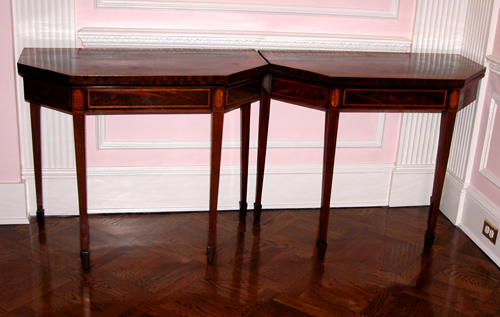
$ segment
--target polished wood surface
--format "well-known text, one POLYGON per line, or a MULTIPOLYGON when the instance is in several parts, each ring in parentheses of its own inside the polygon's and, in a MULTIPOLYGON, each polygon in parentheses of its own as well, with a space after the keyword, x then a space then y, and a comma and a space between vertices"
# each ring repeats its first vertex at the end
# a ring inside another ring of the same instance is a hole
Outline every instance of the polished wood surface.
POLYGON ((322 83, 345 86, 351 85, 356 86, 373 85, 374 79, 378 79, 378 83, 393 86, 399 83, 405 86, 415 86, 424 85, 427 81, 431 86, 442 84, 446 87, 452 87, 457 88, 465 86, 470 82, 474 82, 484 74, 484 67, 470 60, 459 55, 449 54, 419 54, 356 52, 273 51, 262 50, 261 54, 270 64, 273 71, 286 73, 290 77, 305 78, 322 83))
MULTIPOLYGON (((240 107, 245 107, 245 119, 242 123, 242 138, 248 138, 250 103, 260 99, 262 80, 268 69, 267 63, 256 51, 174 50, 154 50, 108 49, 104 50, 27 48, 23 50, 18 63, 18 72, 23 77, 25 98, 31 105, 34 162, 37 197, 37 220, 42 227, 44 217, 42 180, 42 158, 40 140, 40 106, 46 107, 71 114, 73 119, 80 222, 81 252, 82 265, 87 270, 90 266, 89 231, 87 208, 87 197, 85 127, 85 115, 90 114, 185 113, 211 113, 211 145, 209 210, 210 214, 207 251, 207 261, 211 263, 215 254, 217 211, 224 114, 240 107)), ((248 140, 243 140, 242 155, 247 156, 242 162, 242 183, 248 181, 248 140)), ((246 190, 241 193, 242 209, 246 201, 246 190)))
POLYGON ((0 299, 0 316, 273 316, 458 316, 491 317, 500 315, 500 269, 461 231, 440 215, 436 231, 439 237, 431 251, 425 253, 421 231, 426 222, 427 208, 364 208, 332 209, 328 240, 330 251, 324 260, 318 260, 314 246, 319 210, 263 210, 260 223, 240 222, 238 212, 220 212, 218 222, 218 249, 213 265, 207 265, 203 253, 206 236, 203 230, 208 224, 208 213, 120 215, 90 215, 92 260, 90 272, 83 272, 78 263, 79 221, 74 217, 47 217, 45 227, 39 231, 35 220, 29 225, 0 225, 0 280, 2 284, 0 299))
POLYGON ((159 86, 182 85, 227 85, 254 77, 256 72, 261 72, 267 68, 267 64, 254 50, 199 50, 165 49, 105 49, 25 48, 18 62, 18 72, 24 77, 31 75, 41 78, 43 77, 72 85, 134 85, 143 86, 150 85, 159 86))
MULTIPOLYGON (((485 67, 458 55, 446 54, 403 54, 381 53, 276 51, 260 51, 261 55, 269 62, 272 85, 267 91, 270 98, 318 110, 325 111, 325 127, 321 205, 318 241, 318 257, 324 257, 327 246, 327 236, 339 115, 341 111, 357 112, 366 111, 402 111, 441 112, 441 123, 434 181, 425 242, 426 247, 430 248, 434 242, 436 224, 446 172, 457 111, 474 101, 476 97, 480 80, 484 75, 485 67)), ((269 119, 267 102, 263 103, 261 98, 261 122, 259 126, 259 136, 256 195, 256 220, 260 215, 262 194, 269 119)))

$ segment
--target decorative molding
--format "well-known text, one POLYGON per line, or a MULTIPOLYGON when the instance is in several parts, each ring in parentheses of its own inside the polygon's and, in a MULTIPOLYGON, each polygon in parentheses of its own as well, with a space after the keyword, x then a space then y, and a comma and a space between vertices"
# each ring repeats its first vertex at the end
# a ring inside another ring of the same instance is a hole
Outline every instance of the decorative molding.
POLYGON ((490 70, 498 75, 500 75, 500 55, 496 55, 496 54, 494 55, 490 55, 486 56, 486 62, 487 60, 489 70, 490 70))
POLYGON ((495 118, 497 115, 498 105, 500 102, 500 95, 495 93, 492 98, 490 108, 485 134, 482 152, 479 169, 479 171, 482 175, 500 189, 500 177, 496 175, 490 170, 488 170, 487 165, 491 144, 493 133, 493 129, 495 125, 495 118))
POLYGON ((489 170, 485 168, 485 169, 480 170, 480 173, 497 187, 500 188, 500 177, 499 177, 489 170))
MULTIPOLYGON (((98 150, 107 150, 111 149, 115 150, 150 149, 210 149, 210 140, 195 140, 183 141, 173 140, 151 141, 117 141, 107 140, 106 135, 106 115, 98 115, 96 118, 96 138, 98 150)), ((378 148, 382 147, 382 143, 385 127, 385 113, 379 113, 377 117, 377 125, 375 134, 372 140, 340 140, 336 143, 338 148, 378 148)), ((268 140, 268 148, 273 149, 298 148, 323 148, 324 140, 268 140)), ((240 148, 240 140, 224 140, 222 146, 225 149, 236 149, 240 148)), ((256 141, 250 141, 250 148, 256 149, 258 145, 256 141)))
POLYGON ((218 49, 259 49, 294 50, 350 51, 405 52, 409 51, 410 43, 407 39, 398 37, 339 35, 333 35, 321 33, 301 33, 257 31, 219 31, 164 29, 138 29, 116 28, 96 28, 88 27, 80 29, 77 33, 84 47, 93 48, 111 48, 115 47, 126 48, 186 48, 191 49, 195 48, 218 49))
MULTIPOLYGON (((469 186, 467 189, 467 198, 472 198, 490 215, 493 221, 500 223, 500 206, 497 205, 481 192, 473 186, 469 186)), ((469 210, 473 213, 476 211, 473 209, 469 210)))
POLYGON ((399 7, 400 0, 390 0, 390 7, 386 10, 362 9, 358 9, 331 7, 298 5, 260 4, 221 2, 187 1, 144 0, 95 0, 95 4, 96 8, 122 8, 145 9, 187 10, 210 11, 224 11, 250 13, 284 14, 303 15, 340 16, 367 18, 398 19, 399 7))
POLYGON ((385 129, 385 120, 386 116, 385 113, 379 113, 377 120, 377 126, 374 138, 373 140, 337 140, 337 148, 381 148, 385 129))

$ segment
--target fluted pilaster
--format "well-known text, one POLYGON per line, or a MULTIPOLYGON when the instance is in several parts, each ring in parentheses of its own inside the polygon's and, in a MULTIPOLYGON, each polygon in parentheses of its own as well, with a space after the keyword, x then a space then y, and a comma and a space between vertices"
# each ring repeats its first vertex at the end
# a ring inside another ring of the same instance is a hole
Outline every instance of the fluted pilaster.
MULTIPOLYGON (((14 0, 13 5, 16 45, 16 56, 19 56, 24 47, 75 47, 74 0, 14 0)), ((44 109, 42 113, 42 134, 43 168, 74 168, 74 159, 71 118, 65 114, 44 109)), ((23 171, 33 168, 31 144, 31 134, 29 112, 29 107, 24 103, 22 80, 19 76, 18 81, 19 122, 20 128, 23 171)))

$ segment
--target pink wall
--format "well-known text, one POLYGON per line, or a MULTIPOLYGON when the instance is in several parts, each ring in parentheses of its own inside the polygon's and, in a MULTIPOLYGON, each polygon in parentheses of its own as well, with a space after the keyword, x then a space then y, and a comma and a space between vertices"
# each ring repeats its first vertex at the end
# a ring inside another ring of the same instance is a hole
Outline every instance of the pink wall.
POLYGON ((14 60, 14 53, 12 31, 11 1, 0 1, 0 35, 0 60, 4 61, 1 66, 0 77, 0 142, 1 155, 0 156, 0 183, 16 183, 21 181, 19 138, 18 134, 16 102, 16 89, 15 80, 16 78, 14 60))
MULTIPOLYGON (((77 30, 84 27, 115 27, 138 28, 191 29, 220 30, 236 30, 286 32, 311 32, 315 33, 396 36, 410 39, 412 32, 416 0, 408 0, 400 1, 399 14, 397 19, 338 17, 310 15, 228 12, 185 10, 172 10, 160 9, 156 10, 142 9, 108 9, 104 8, 96 9, 93 1, 83 0, 75 0, 76 13, 75 17, 77 30)), ((249 3, 253 4, 264 3, 276 5, 291 4, 314 6, 323 6, 350 9, 361 9, 384 10, 390 7, 391 0, 376 0, 372 1, 350 0, 323 1, 319 0, 307 1, 263 1, 259 0, 247 1, 229 1, 211 1, 209 2, 242 3, 249 3)))
MULTIPOLYGON (((77 30, 86 27, 149 28, 170 29, 255 31, 323 33, 341 35, 387 36, 411 39, 416 4, 416 0, 400 1, 398 18, 377 18, 284 14, 184 10, 117 8, 95 8, 94 1, 75 0, 77 30)), ((208 140, 210 116, 175 116, 131 117, 115 116, 106 118, 106 140, 113 142, 143 141, 158 142, 165 140, 208 140), (130 129, 131 124, 136 128, 130 129)), ((189 150, 143 149, 98 150, 95 144, 96 136, 95 121, 90 117, 88 124, 88 160, 90 166, 127 166, 204 165, 209 163, 209 151, 194 149, 189 150)), ((273 101, 270 128, 270 141, 295 140, 323 140, 324 113, 273 101)), ((400 119, 400 114, 387 114, 381 148, 340 148, 337 153, 337 163, 394 163, 397 153, 400 119)), ((265 1, 261 0, 218 1, 211 2, 257 4, 322 6, 348 9, 389 10, 392 0, 367 1, 359 0, 314 1, 284 0, 265 1)), ((377 114, 344 114, 340 123, 339 139, 345 141, 374 140, 377 124, 377 114)), ((304 149, 269 149, 268 164, 320 164, 322 159, 322 148, 304 149)), ((224 134, 224 140, 239 140, 239 113, 235 112, 226 115, 224 134)), ((223 153, 223 164, 236 165, 239 159, 238 149, 225 149, 223 153)), ((255 104, 252 116, 252 140, 257 140, 256 129, 258 117, 255 104)), ((255 155, 251 153, 252 160, 255 155)))

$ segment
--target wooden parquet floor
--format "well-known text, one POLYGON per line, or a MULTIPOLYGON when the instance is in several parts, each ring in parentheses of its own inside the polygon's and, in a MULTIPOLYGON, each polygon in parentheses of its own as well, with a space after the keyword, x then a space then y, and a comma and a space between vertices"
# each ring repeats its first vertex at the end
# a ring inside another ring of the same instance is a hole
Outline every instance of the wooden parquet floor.
POLYGON ((90 216, 91 258, 91 272, 82 272, 79 256, 78 218, 46 218, 45 230, 39 231, 35 221, 30 225, 0 226, 0 316, 500 316, 500 269, 479 250, 462 232, 440 215, 434 247, 430 252, 423 252, 424 236, 427 208, 372 208, 332 209, 326 258, 321 261, 317 259, 315 248, 319 210, 288 210, 264 211, 259 225, 253 225, 251 211, 245 224, 239 221, 237 212, 219 212, 218 235, 216 259, 212 265, 207 265, 205 253, 208 223, 208 213, 103 215, 90 216))

